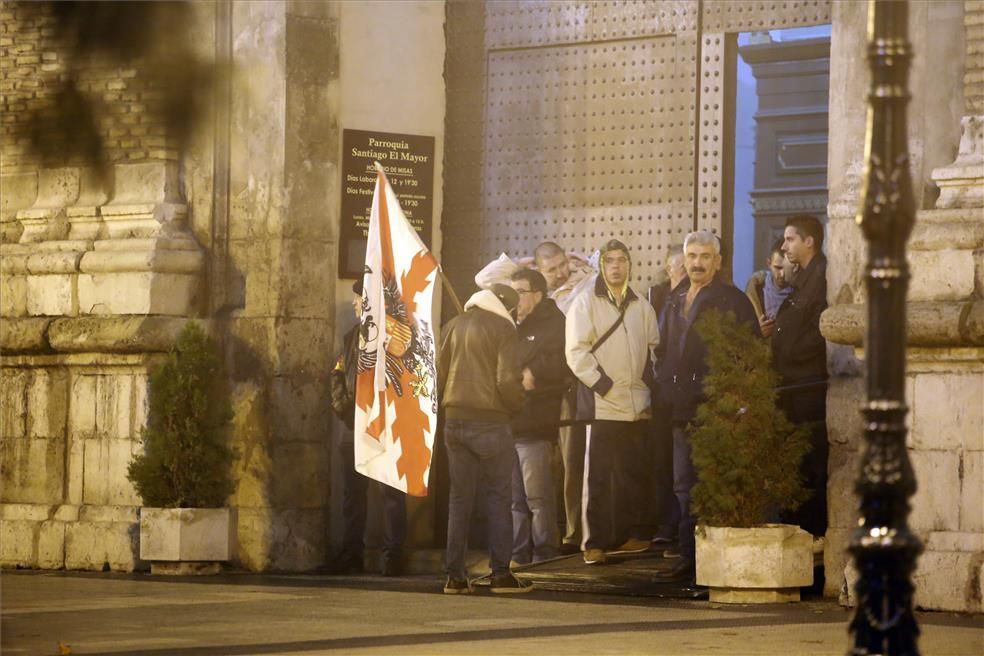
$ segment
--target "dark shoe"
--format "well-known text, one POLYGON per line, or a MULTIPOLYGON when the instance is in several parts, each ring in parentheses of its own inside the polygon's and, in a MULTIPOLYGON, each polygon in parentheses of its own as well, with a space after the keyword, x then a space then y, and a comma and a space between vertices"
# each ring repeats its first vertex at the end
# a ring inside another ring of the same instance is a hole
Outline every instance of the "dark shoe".
POLYGON ((529 582, 523 581, 514 576, 510 571, 504 574, 493 575, 491 583, 491 592, 495 594, 518 594, 532 592, 534 588, 533 584, 529 582))
POLYGON ((680 549, 674 548, 668 548, 663 551, 662 557, 666 559, 677 559, 681 557, 680 549))
POLYGON ((581 550, 579 545, 575 543, 562 543, 558 552, 562 555, 571 555, 575 554, 580 553, 581 550))
POLYGON ((473 589, 470 583, 467 579, 460 579, 452 577, 448 577, 443 589, 443 594, 471 594, 473 589))
POLYGON ((631 538, 614 550, 607 553, 610 555, 622 555, 643 553, 649 550, 651 545, 651 542, 641 539, 631 538))
POLYGON ((381 575, 385 577, 396 577, 401 576, 403 572, 402 563, 402 557, 398 554, 393 554, 391 555, 384 555, 382 560, 381 575))
POLYGON ((668 570, 656 573, 657 578, 668 581, 681 582, 693 582, 695 578, 695 563, 684 560, 682 560, 668 570))

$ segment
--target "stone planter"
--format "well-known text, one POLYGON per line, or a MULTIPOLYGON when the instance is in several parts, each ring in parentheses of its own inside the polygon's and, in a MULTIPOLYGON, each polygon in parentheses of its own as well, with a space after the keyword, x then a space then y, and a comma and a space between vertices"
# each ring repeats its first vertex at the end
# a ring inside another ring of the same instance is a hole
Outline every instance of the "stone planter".
POLYGON ((812 585, 813 579, 812 535, 796 526, 780 524, 770 524, 752 528, 739 528, 699 526, 696 533, 696 580, 698 584, 709 586, 709 601, 724 603, 768 603, 800 601, 800 586, 812 585))
POLYGON ((151 574, 213 574, 219 572, 221 562, 230 560, 234 553, 236 531, 233 511, 228 508, 151 508, 143 507, 140 516, 140 559, 151 561, 151 574))

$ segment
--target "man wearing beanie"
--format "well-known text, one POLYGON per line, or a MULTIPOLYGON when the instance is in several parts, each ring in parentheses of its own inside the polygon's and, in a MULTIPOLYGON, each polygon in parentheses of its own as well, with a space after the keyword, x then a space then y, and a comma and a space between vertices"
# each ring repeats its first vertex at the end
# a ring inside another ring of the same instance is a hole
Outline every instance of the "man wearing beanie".
POLYGON ((448 322, 444 329, 439 358, 439 397, 445 418, 444 438, 447 451, 450 483, 447 546, 445 564, 448 577, 444 589, 444 594, 466 594, 472 591, 464 563, 478 479, 484 478, 486 484, 491 580, 491 592, 497 594, 530 592, 532 586, 515 578, 509 569, 513 538, 511 503, 512 472, 515 455, 510 425, 511 418, 523 407, 524 397, 518 358, 518 338, 514 318, 519 296, 509 285, 495 284, 474 294, 464 306, 465 311, 448 322))
POLYGON ((601 248, 600 271, 593 287, 576 297, 566 317, 566 356, 568 365, 580 383, 577 405, 577 419, 589 421, 586 463, 586 487, 583 497, 583 542, 584 560, 588 565, 606 562, 606 550, 616 547, 610 554, 645 552, 651 544, 645 526, 647 420, 650 416, 650 390, 646 382, 651 374, 651 352, 660 342, 656 314, 651 306, 630 287, 631 261, 628 249, 622 242, 612 239, 601 248))
MULTIPOLYGON (((363 569, 364 535, 366 526, 367 496, 370 484, 380 490, 384 512, 383 533, 383 556, 381 572, 384 576, 398 576, 401 572, 402 547, 407 531, 406 496, 402 491, 369 479, 356 471, 354 461, 354 443, 355 385, 359 345, 359 322, 343 336, 343 350, 339 355, 330 376, 331 406, 346 428, 338 445, 338 452, 343 464, 343 514, 344 530, 342 551, 328 564, 328 572, 338 574, 361 573, 363 569)), ((358 279, 353 285, 352 306, 357 319, 361 317, 363 282, 358 279)))

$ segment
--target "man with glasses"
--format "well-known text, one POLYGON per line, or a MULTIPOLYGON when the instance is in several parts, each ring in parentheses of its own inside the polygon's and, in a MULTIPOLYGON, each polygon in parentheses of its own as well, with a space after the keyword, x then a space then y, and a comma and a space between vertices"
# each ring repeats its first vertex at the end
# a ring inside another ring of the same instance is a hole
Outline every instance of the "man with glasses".
POLYGON ((511 275, 511 286, 519 296, 517 311, 519 346, 519 364, 525 396, 524 408, 513 418, 512 429, 517 457, 515 463, 512 483, 513 547, 512 562, 521 565, 553 558, 558 554, 560 538, 557 517, 557 503, 553 469, 562 397, 570 382, 570 373, 565 362, 564 345, 565 318, 553 300, 547 297, 547 282, 539 272, 524 267, 511 275))

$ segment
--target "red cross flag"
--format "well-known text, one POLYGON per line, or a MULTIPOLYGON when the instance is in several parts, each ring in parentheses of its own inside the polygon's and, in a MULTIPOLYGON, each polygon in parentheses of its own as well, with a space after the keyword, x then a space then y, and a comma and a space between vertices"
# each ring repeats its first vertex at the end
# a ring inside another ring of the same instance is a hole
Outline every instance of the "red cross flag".
POLYGON ((437 415, 437 393, 432 308, 438 264, 406 218, 381 166, 376 162, 377 176, 370 217, 363 289, 356 388, 355 435, 355 467, 360 473, 415 496, 426 496, 437 415))

